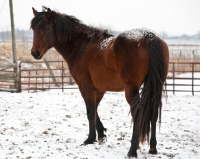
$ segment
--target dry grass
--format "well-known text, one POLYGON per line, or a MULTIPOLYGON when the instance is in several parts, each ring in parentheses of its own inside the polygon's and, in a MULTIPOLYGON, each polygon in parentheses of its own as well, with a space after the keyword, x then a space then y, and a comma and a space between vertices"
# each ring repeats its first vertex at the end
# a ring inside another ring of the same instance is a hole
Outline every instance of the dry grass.
MULTIPOLYGON (((170 62, 200 62, 200 44, 168 44, 170 52, 170 62)), ((175 66, 174 64, 174 69, 178 71, 184 71, 188 72, 192 71, 192 69, 194 69, 194 71, 200 71, 200 65, 198 64, 193 65, 193 68, 192 68, 192 64, 176 64, 175 66)), ((169 70, 173 70, 173 66, 171 64, 169 67, 169 70)))
POLYGON ((173 62, 200 62, 200 44, 168 44, 169 49, 170 53, 170 61, 173 62))
MULTIPOLYGON (((26 44, 22 43, 17 43, 16 46, 17 55, 18 61, 31 62, 37 61, 31 56, 31 44, 27 43, 26 44)), ((0 61, 5 62, 6 62, 5 59, 12 61, 13 57, 12 50, 12 44, 10 43, 0 43, 0 61)), ((62 57, 59 55, 55 49, 51 49, 43 56, 49 61, 53 61, 62 60, 62 57)), ((54 67, 59 67, 58 64, 54 63, 54 67)), ((42 60, 43 62, 43 59, 42 60)))
MULTIPOLYGON (((18 60, 23 61, 25 61, 30 62, 32 59, 32 57, 30 53, 29 48, 27 45, 23 44, 16 44, 16 48, 18 60)), ((1 57, 4 57, 8 59, 12 59, 13 58, 12 49, 12 44, 10 43, 0 43, 0 51, 1 57)))
MULTIPOLYGON (((171 45, 173 46, 169 46, 170 54, 170 61, 173 62, 200 62, 200 45, 194 46, 181 46, 171 45)), ((18 61, 23 61, 28 63, 30 62, 34 62, 38 61, 34 59, 31 55, 31 43, 17 43, 16 46, 18 61)), ((12 51, 12 44, 10 43, 0 43, 0 62, 5 64, 8 62, 12 63, 13 56, 12 51)), ((45 58, 49 61, 62 61, 63 59, 55 49, 50 49, 46 54, 44 57, 45 58)), ((180 64, 178 65, 176 64, 174 69, 180 71, 175 74, 179 74, 188 71, 189 73, 192 69, 192 64, 180 64)), ((51 68, 55 68, 61 70, 62 66, 62 62, 52 62, 48 64, 50 64, 51 68)), ((33 64, 31 64, 31 68, 40 68, 45 67, 43 59, 40 60, 41 63, 33 64)), ((0 88, 5 86, 7 87, 11 86, 12 88, 13 84, 5 83, 0 82, 0 88)), ((196 64, 193 68, 194 68, 194 71, 200 71, 200 64, 196 64)), ((61 71, 54 71, 54 75, 60 76, 61 75, 61 71)), ((173 70, 173 66, 171 63, 169 66, 169 70, 173 70)), ((67 64, 63 62, 65 68, 67 69, 67 64)), ((29 69, 26 64, 24 68, 25 69, 29 69)), ((42 75, 45 73, 38 72, 38 74, 42 75)), ((60 82, 60 78, 56 79, 57 82, 60 82)), ((49 72, 47 72, 48 74, 49 76, 49 72)))
MULTIPOLYGON (((175 44, 171 45, 169 43, 170 57, 170 61, 173 62, 200 62, 200 45, 196 44, 198 45, 189 44, 183 45, 184 44, 178 45, 175 44)), ((32 43, 18 43, 16 44, 17 56, 19 61, 23 61, 27 62, 36 61, 31 55, 31 51, 32 43)), ((13 55, 12 54, 12 44, 10 43, 0 43, 0 61, 2 61, 6 59, 4 58, 12 60, 13 55)), ((58 60, 62 61, 63 59, 55 49, 51 49, 45 54, 44 58, 45 58, 49 61, 58 61, 58 60)), ((52 66, 56 68, 61 68, 60 63, 52 63, 52 66)), ((184 69, 185 66, 183 65, 178 67, 184 69)))

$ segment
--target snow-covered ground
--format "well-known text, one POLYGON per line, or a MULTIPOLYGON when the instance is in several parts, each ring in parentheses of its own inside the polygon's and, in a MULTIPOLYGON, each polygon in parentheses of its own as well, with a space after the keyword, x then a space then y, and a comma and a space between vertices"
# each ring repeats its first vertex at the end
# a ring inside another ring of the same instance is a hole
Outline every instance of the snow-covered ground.
MULTIPOLYGON (((97 159, 101 158, 110 159, 121 159, 125 158, 129 149, 132 132, 131 117, 129 114, 129 108, 124 97, 124 93, 114 93, 108 92, 104 97, 99 106, 99 114, 104 126, 108 129, 107 133, 107 142, 101 145, 98 144, 82 146, 83 141, 87 138, 88 132, 88 124, 85 105, 81 96, 78 90, 74 89, 72 90, 67 90, 63 93, 59 90, 53 90, 44 92, 32 93, 23 92, 21 93, 12 93, 0 92, 0 158, 3 159, 23 159, 28 159, 32 158, 37 159, 42 159, 46 158, 57 159, 63 158, 68 159, 97 159)), ((162 122, 160 132, 157 128, 158 155, 152 155, 148 154, 149 147, 148 144, 141 145, 141 149, 138 152, 138 158, 146 158, 151 159, 156 158, 169 159, 167 158, 194 159, 200 159, 200 96, 182 95, 168 95, 168 100, 163 99, 162 122)))

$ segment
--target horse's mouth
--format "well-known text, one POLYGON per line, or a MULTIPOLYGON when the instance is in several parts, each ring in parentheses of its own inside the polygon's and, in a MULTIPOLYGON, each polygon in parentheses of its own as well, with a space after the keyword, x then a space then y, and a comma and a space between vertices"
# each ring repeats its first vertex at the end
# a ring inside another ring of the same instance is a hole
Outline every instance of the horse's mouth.
POLYGON ((38 56, 31 55, 36 59, 39 60, 43 57, 42 55, 38 56))
POLYGON ((32 50, 31 53, 31 54, 35 59, 40 60, 43 56, 43 54, 42 54, 38 51, 33 52, 32 50))

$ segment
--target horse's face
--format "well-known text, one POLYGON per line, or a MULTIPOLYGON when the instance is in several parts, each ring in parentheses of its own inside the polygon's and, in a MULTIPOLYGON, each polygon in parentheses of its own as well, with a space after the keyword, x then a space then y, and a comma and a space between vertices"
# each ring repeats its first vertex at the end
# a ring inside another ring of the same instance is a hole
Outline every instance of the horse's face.
POLYGON ((47 12, 38 12, 33 8, 32 8, 35 16, 33 19, 34 21, 34 18, 38 18, 37 23, 34 23, 36 24, 30 27, 33 29, 34 36, 33 37, 33 43, 31 51, 31 55, 36 59, 41 59, 42 57, 46 52, 49 49, 55 45, 56 41, 55 31, 54 30, 53 23, 51 20, 51 12, 50 8, 47 12), (36 17, 39 16, 40 16, 40 18, 36 17))

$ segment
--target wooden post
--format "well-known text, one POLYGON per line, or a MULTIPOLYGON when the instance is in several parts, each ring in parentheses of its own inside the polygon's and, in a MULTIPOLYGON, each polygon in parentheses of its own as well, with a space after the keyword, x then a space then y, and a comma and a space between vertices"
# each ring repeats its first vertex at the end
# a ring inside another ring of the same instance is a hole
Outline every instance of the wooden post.
MULTIPOLYGON (((17 61, 16 46, 15 37, 14 22, 13 9, 13 5, 12 0, 9 0, 10 10, 11 27, 12 38, 12 42, 13 58, 13 62, 16 66, 17 65, 17 61)), ((14 80, 14 86, 17 91, 18 91, 18 79, 17 81, 18 77, 18 68, 16 67, 14 67, 14 72, 16 75, 16 80, 14 80)))

